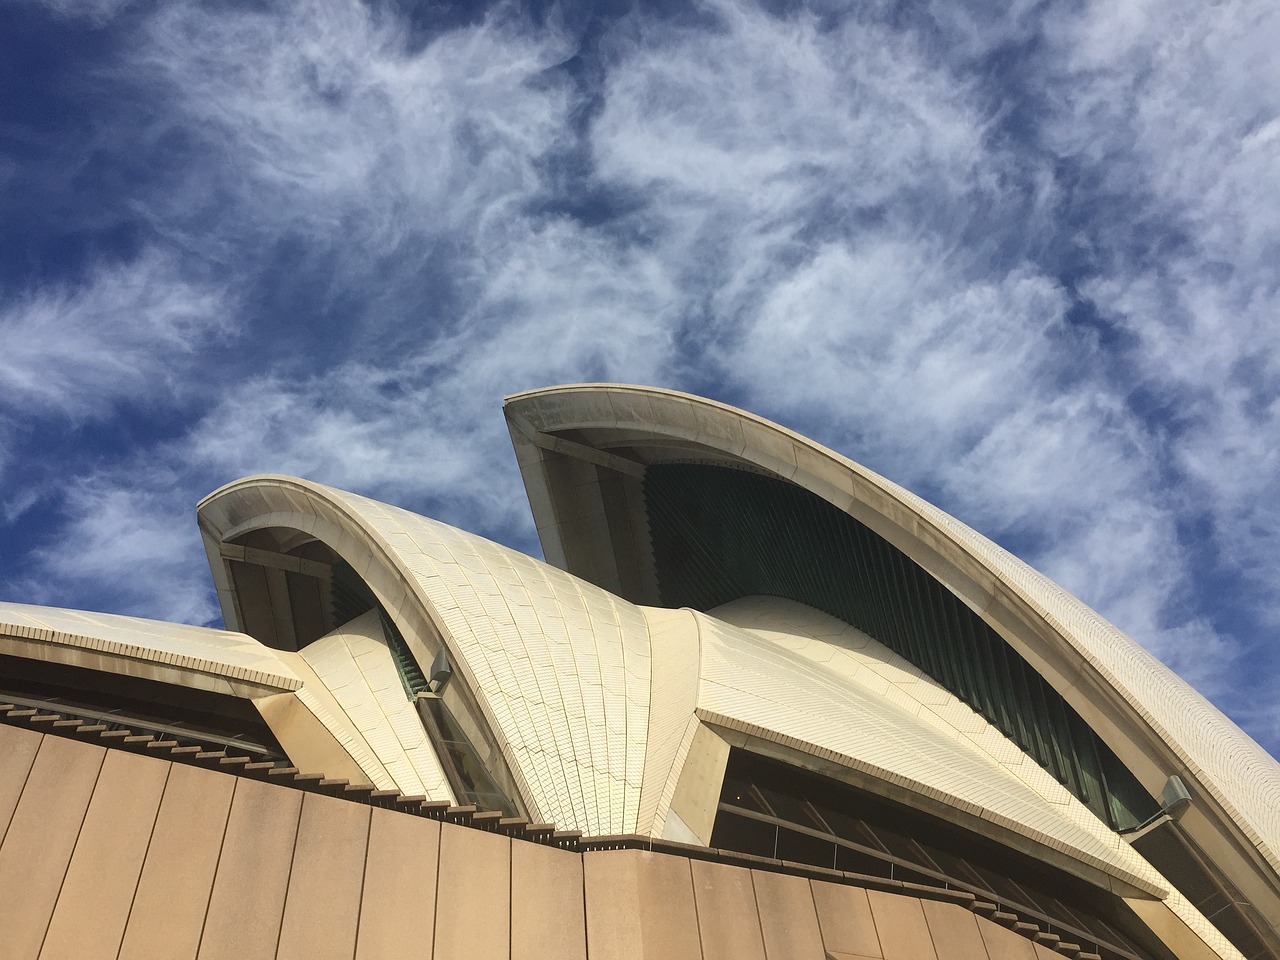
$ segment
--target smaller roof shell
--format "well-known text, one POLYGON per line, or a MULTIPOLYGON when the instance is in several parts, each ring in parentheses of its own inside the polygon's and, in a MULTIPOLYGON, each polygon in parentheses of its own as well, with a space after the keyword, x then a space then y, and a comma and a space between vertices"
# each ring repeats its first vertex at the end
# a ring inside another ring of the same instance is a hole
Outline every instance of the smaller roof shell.
POLYGON ((0 601, 0 651, 109 672, 149 677, 171 683, 244 697, 294 691, 302 687, 302 680, 276 653, 245 634, 209 628, 115 615, 0 601))

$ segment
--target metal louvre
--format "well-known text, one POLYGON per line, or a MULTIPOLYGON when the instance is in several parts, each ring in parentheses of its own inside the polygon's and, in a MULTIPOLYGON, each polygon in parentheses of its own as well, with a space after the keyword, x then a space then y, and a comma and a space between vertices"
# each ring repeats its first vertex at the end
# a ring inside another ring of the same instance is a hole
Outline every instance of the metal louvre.
POLYGON ((1115 830, 1137 825, 1157 810, 1158 804, 1058 693, 966 605, 907 556, 852 517, 808 491, 780 479, 716 465, 671 463, 650 465, 642 481, 662 604, 707 610, 743 596, 774 595, 807 604, 852 624, 921 668, 1009 737, 1115 830))
POLYGON ((1110 960, 1132 960, 1170 956, 1132 913, 1107 894, 1042 862, 1002 847, 943 820, 890 803, 849 785, 735 748, 730 753, 711 842, 713 847, 913 883, 966 889, 1062 938, 1110 960))
POLYGON ((336 629, 377 606, 377 602, 372 592, 346 561, 339 559, 333 563, 330 590, 331 629, 336 629))

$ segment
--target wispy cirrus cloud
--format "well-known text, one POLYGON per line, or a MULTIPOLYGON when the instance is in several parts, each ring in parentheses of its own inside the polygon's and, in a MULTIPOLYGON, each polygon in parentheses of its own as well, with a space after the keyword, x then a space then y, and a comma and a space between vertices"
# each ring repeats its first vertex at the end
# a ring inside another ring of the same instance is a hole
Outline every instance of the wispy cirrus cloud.
POLYGON ((181 391, 183 370, 193 363, 201 346, 228 333, 228 300, 218 288, 184 279, 173 264, 156 255, 145 255, 133 263, 97 266, 83 283, 73 286, 57 284, 23 292, 0 308, 0 407, 9 417, 56 414, 72 419, 106 416, 114 403, 152 400, 181 391))
POLYGON ((1085 5, 1079 16, 1057 20, 1053 33, 1053 77, 1075 94, 1056 103, 1046 129, 1054 150, 1095 172, 1102 191, 1127 199, 1118 217, 1099 218, 1096 229, 1100 268, 1083 289, 1104 319, 1126 338, 1125 358, 1129 389, 1139 391, 1163 460, 1166 483, 1177 491, 1183 537, 1182 552, 1197 565, 1197 577, 1220 597, 1209 617, 1235 633, 1250 669, 1232 675, 1226 686, 1259 690, 1248 710, 1274 742, 1280 731, 1280 708, 1271 678, 1280 658, 1275 639, 1280 620, 1280 588, 1274 561, 1280 538, 1280 335, 1280 199, 1273 187, 1280 160, 1280 68, 1271 52, 1280 41, 1280 13, 1265 4, 1231 3, 1215 8, 1182 2, 1161 8, 1085 5))
POLYGON ((75 583, 80 605, 92 609, 205 625, 220 618, 216 601, 205 585, 208 575, 200 535, 190 519, 191 505, 173 493, 184 479, 166 464, 134 462, 133 469, 99 473, 65 484, 62 494, 65 519, 57 539, 34 550, 26 568, 9 581, 6 592, 26 602, 65 607, 67 585, 75 583))
POLYGON ((1096 333, 1071 323, 1072 291, 1029 249, 1011 259, 1003 247, 1029 225, 1048 231, 1066 198, 1045 157, 997 135, 993 99, 953 60, 941 60, 921 35, 854 16, 836 26, 802 15, 786 21, 736 7, 724 8, 718 31, 655 33, 612 67, 601 121, 592 129, 601 175, 619 189, 657 199, 646 206, 658 252, 698 271, 681 288, 704 284, 715 332, 706 353, 720 364, 716 379, 736 397, 945 500, 946 505, 993 535, 1010 539, 1208 688, 1223 689, 1222 657, 1199 661, 1183 637, 1212 629, 1174 599, 1190 578, 1179 541, 1177 501, 1162 487, 1150 429, 1112 381, 1096 333))
POLYGON ((336 271, 329 281, 357 286, 363 300, 376 292, 375 279, 397 282, 413 261, 399 254, 448 259, 435 245, 469 244, 489 230, 499 230, 546 187, 547 165, 564 139, 574 97, 554 68, 572 49, 553 33, 526 34, 521 19, 496 14, 473 28, 447 31, 418 47, 395 14, 360 4, 311 2, 283 10, 226 12, 188 4, 172 4, 149 25, 146 40, 129 67, 160 80, 170 119, 209 154, 183 186, 206 201, 192 207, 186 192, 153 199, 156 217, 199 234, 212 223, 228 242, 260 248, 294 235, 302 248, 301 271, 336 271))

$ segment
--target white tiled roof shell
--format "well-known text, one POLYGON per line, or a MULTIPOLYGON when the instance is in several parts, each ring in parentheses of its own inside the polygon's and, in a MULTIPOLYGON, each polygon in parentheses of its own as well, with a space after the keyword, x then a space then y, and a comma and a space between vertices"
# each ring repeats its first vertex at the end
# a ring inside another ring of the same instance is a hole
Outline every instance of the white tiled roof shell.
POLYGON ((478 536, 357 495, 321 488, 342 503, 394 551, 449 635, 455 660, 460 658, 491 712, 510 764, 519 769, 539 816, 563 829, 576 829, 595 836, 637 831, 649 722, 650 660, 648 627, 640 609, 564 572, 478 536))
POLYGON ((132 659, 142 663, 164 664, 185 671, 195 671, 228 681, 242 680, 283 691, 294 691, 303 685, 300 677, 269 648, 244 634, 217 629, 124 616, 0 601, 0 634, 132 659))
POLYGON ((617 429, 679 440, 760 465, 807 488, 845 510, 864 499, 867 484, 887 497, 894 523, 905 529, 925 530, 954 544, 1045 621, 1059 641, 1085 660, 1171 750, 1221 806, 1277 873, 1280 867, 1280 764, 1210 703, 1143 648, 1073 596, 993 542, 912 493, 835 452, 753 414, 720 403, 669 390, 612 384, 579 384, 533 391, 508 398, 508 409, 539 430, 617 429))
POLYGON ((909 661, 845 622, 802 604, 775 597, 748 597, 700 615, 703 671, 698 710, 800 742, 797 748, 937 800, 1032 839, 1162 897, 1168 892, 1164 878, 1061 784, 979 714, 909 661))
POLYGON ((330 695, 342 716, 324 716, 330 712, 307 704, 362 768, 368 769, 359 746, 349 735, 354 730, 385 773, 381 778, 375 769, 370 771, 370 781, 380 788, 394 788, 406 795, 456 802, 443 770, 411 700, 407 696, 393 656, 385 640, 377 611, 371 610, 303 648, 296 656, 304 660, 330 695))
POLYGON ((1199 911, 1127 843, 1053 777, 985 719, 909 661, 843 621, 796 602, 774 597, 747 597, 700 615, 702 658, 699 715, 712 722, 774 740, 982 818, 1162 897, 1170 909, 1222 958, 1241 958, 1241 954, 1199 911))
POLYGON ((900 495, 980 559, 1022 597, 1043 613, 1045 619, 1111 684, 1190 769, 1239 826, 1275 870, 1280 873, 1280 764, 1218 709, 1160 661, 1073 595, 993 542, 899 486, 900 495))
POLYGON ((769 641, 706 615, 640 608, 549 565, 456 528, 360 496, 291 480, 336 503, 394 553, 433 610, 472 687, 489 708, 497 734, 539 814, 558 826, 597 835, 649 831, 695 707, 704 716, 753 725, 864 770, 985 818, 1152 892, 1164 890, 1163 881, 1035 763, 982 719, 911 665, 845 624, 813 610, 820 630, 838 629, 874 647, 882 662, 880 669, 847 670, 851 660, 824 639, 792 657, 782 637, 796 604, 780 615, 780 633, 769 641), (964 752, 963 742, 982 743, 983 759, 964 752), (932 724, 917 716, 927 700, 932 724), (847 736, 856 726, 867 736, 858 742, 847 736))

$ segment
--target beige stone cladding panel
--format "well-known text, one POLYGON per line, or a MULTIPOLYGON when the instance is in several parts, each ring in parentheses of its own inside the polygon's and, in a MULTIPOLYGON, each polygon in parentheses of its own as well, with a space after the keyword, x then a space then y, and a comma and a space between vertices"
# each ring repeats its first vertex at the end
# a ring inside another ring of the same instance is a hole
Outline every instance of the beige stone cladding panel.
MULTIPOLYGON (((1161 896, 1168 891, 1162 877, 1054 780, 1033 771, 1034 764, 975 713, 937 685, 912 675, 873 641, 860 634, 823 638, 777 629, 753 632, 701 614, 703 663, 698 713, 708 722, 715 722, 829 760, 869 777, 895 785, 1046 846, 1089 867, 1161 896), (860 643, 853 655, 845 648, 860 643)), ((769 609, 809 616, 805 607, 778 599, 769 609)))
POLYGON ((678 781, 672 795, 664 823, 663 837, 709 846, 713 835, 730 749, 729 745, 720 735, 695 720, 695 728, 687 750, 683 750, 678 781))
POLYGON ((810 881, 802 877, 753 869, 752 876, 766 958, 770 960, 807 960, 823 956, 823 941, 810 881))
POLYGON ((603 851, 583 853, 588 954, 591 960, 699 960, 702 956, 689 860, 641 851, 603 851))
POLYGON ((248 635, 222 630, 109 614, 0 602, 0 637, 7 636, 48 645, 47 659, 144 676, 165 669, 160 679, 243 696, 253 689, 234 686, 236 681, 273 690, 294 690, 302 681, 268 648, 248 635))
POLYGON ((45 960, 116 960, 171 764, 155 758, 111 750, 104 759, 39 956, 45 960), (111 883, 103 884, 102 877, 111 877, 111 883))
POLYGON ((371 818, 355 956, 356 960, 381 960, 388 957, 411 957, 430 960, 434 927, 437 874, 441 826, 439 822, 374 808, 371 818))
POLYGON ((977 917, 978 929, 989 960, 1037 960, 1037 954, 1032 941, 983 917, 977 917))
POLYGON ((537 817, 593 835, 634 832, 637 828, 648 735, 650 683, 650 647, 647 623, 640 609, 564 572, 482 538, 402 510, 339 491, 326 490, 392 548, 442 626, 456 665, 488 710, 509 762, 523 781, 537 817))
POLYGON ((326 711, 338 724, 353 729, 386 772, 390 785, 404 794, 456 802, 414 704, 404 689, 393 654, 387 644, 377 610, 371 610, 307 646, 297 655, 304 659, 334 701, 335 710, 326 711))
POLYGON ((169 773, 120 949, 119 960, 192 960, 196 958, 237 780, 230 775, 173 763, 169 773))
POLYGON ((370 807, 323 795, 305 794, 302 805, 276 956, 280 960, 349 960, 354 955, 370 823, 370 807))
POLYGON ((751 871, 747 868, 693 859, 690 864, 704 960, 766 960, 751 871))
POLYGON ((237 780, 198 955, 201 960, 269 960, 275 956, 287 891, 303 793, 248 779, 237 780))
POLYGON ((43 736, 34 730, 0 725, 0 842, 2 842, 34 761, 43 736))
MULTIPOLYGON (((937 954, 920 898, 869 890, 867 896, 884 960, 937 960, 937 954)), ((952 952, 948 946, 943 955, 944 960, 952 960, 952 952)))
MULTIPOLYGON (((696 960, 717 958, 932 958, 940 960, 1040 960, 1029 941, 951 904, 706 861, 634 850, 575 853, 334 798, 54 737, 41 737, 0 850, 0 956, 105 956, 136 957, 286 957, 557 958, 696 960)), ((30 744, 26 731, 0 727, 0 756, 14 744, 30 744)))
POLYGON ((511 960, 541 960, 552 957, 562 960, 586 960, 585 911, 583 891, 583 862, 580 854, 543 845, 524 842, 512 842, 511 850, 511 960))
MULTIPOLYGON (((326 777, 345 779, 352 783, 371 783, 380 788, 390 788, 394 781, 377 760, 354 728, 339 721, 340 708, 318 680, 309 677, 306 685, 296 692, 278 694, 259 698, 253 703, 293 765, 307 773, 323 773, 326 777)), ((311 669, 299 657, 298 671, 306 675, 311 669)))
POLYGON ((860 888, 814 880, 811 884, 812 895, 818 917, 822 940, 826 950, 834 954, 870 957, 882 957, 879 939, 866 891, 860 888))
POLYGON ((38 956, 106 753, 101 747, 45 735, 39 747, 0 849, 0 960, 30 960, 38 956))
POLYGON ((511 840, 507 837, 446 823, 442 826, 435 914, 434 960, 508 960, 511 948, 511 840))
POLYGON ((986 946, 978 927, 978 916, 971 911, 956 904, 922 899, 920 903, 927 923, 929 934, 941 960, 989 960, 986 946))
POLYGON ((1172 897, 1164 902, 1127 898, 1126 903, 1148 928, 1155 932, 1180 960, 1243 960, 1241 952, 1230 943, 1184 899, 1179 905, 1172 897), (1187 921, 1189 917, 1200 918, 1200 923, 1187 921))
MULTIPOLYGON (((995 603, 1012 611, 1020 604, 1043 623, 1042 637, 1052 656, 1082 657, 1107 691, 1114 691, 1126 702, 1134 717, 1177 757, 1280 874, 1280 764, 1184 681, 1089 607, 1019 559, 928 502, 845 457, 765 419, 720 403, 664 389, 608 384, 580 384, 533 391, 508 398, 508 408, 542 431, 606 426, 659 437, 689 438, 689 409, 702 428, 695 438, 707 448, 756 463, 791 479, 843 509, 869 520, 888 535, 910 541, 931 555, 922 562, 934 564, 977 612, 991 617, 995 603)), ((1146 784, 1158 792, 1160 783, 1146 784)))

